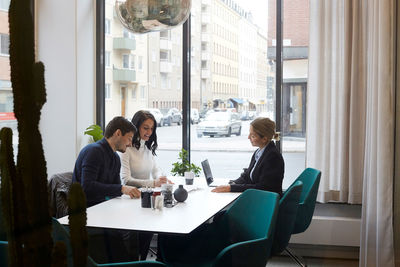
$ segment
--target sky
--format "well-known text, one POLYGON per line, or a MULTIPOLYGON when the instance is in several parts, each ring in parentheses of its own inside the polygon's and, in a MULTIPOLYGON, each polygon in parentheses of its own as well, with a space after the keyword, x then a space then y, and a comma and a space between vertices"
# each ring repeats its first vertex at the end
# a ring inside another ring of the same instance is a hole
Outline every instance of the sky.
POLYGON ((246 10, 248 10, 252 12, 253 16, 253 22, 262 28, 266 31, 267 30, 268 18, 268 0, 233 0, 239 5, 246 10))

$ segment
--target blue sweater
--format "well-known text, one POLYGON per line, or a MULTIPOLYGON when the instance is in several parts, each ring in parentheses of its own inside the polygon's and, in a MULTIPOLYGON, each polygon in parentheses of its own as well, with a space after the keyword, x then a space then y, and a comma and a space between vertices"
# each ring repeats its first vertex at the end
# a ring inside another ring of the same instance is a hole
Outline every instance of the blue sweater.
POLYGON ((109 198, 120 196, 122 195, 121 188, 120 171, 121 165, 119 157, 116 152, 113 151, 105 138, 95 143, 90 144, 83 148, 80 153, 75 164, 73 175, 73 182, 77 182, 81 184, 86 195, 87 201, 87 206, 89 207, 104 201, 109 198))

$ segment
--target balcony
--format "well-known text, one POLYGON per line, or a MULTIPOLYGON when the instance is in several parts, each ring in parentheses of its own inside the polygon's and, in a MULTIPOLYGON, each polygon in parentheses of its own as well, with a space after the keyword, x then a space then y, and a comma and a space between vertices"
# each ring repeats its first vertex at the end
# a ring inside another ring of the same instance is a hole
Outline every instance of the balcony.
POLYGON ((172 50, 172 41, 167 39, 161 39, 160 37, 160 49, 165 50, 172 50))
POLYGON ((201 60, 210 60, 211 58, 211 54, 206 50, 204 51, 202 51, 201 56, 201 60))
POLYGON ((211 74, 209 69, 202 69, 201 72, 201 78, 203 79, 207 79, 211 77, 211 74))
POLYGON ((114 81, 127 82, 136 82, 136 72, 135 70, 127 69, 113 69, 113 77, 114 81))
POLYGON ((121 37, 117 37, 113 39, 113 49, 128 50, 135 50, 136 48, 136 40, 134 39, 127 38, 121 37))
POLYGON ((207 14, 202 14, 202 19, 201 19, 203 24, 210 24, 211 22, 211 17, 210 15, 206 13, 207 14))
POLYGON ((160 61, 160 73, 171 73, 172 71, 172 63, 167 61, 160 61))

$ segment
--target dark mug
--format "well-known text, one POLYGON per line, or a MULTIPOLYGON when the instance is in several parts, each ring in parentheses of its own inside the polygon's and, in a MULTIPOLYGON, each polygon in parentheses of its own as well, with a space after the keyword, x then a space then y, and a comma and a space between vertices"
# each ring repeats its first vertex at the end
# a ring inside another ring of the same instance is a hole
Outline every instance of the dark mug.
POLYGON ((141 194, 141 207, 144 208, 151 208, 151 197, 153 193, 152 191, 142 191, 141 194))

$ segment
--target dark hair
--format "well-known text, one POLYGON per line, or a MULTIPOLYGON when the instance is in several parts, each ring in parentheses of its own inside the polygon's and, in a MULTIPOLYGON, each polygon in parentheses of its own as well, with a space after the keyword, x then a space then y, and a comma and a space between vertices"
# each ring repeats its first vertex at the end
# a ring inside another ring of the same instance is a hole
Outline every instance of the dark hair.
POLYGON ((138 130, 135 134, 132 140, 132 146, 139 150, 140 146, 140 133, 139 129, 144 121, 148 119, 152 119, 154 123, 154 127, 151 135, 148 141, 145 142, 145 144, 149 150, 151 150, 153 155, 156 155, 156 150, 158 146, 156 133, 157 123, 154 117, 149 111, 141 110, 135 113, 131 121, 133 125, 135 125, 138 130))
POLYGON ((105 138, 109 138, 112 137, 115 132, 119 129, 121 132, 123 136, 128 133, 131 132, 135 134, 137 133, 137 130, 135 126, 128 120, 121 116, 117 116, 112 119, 107 125, 104 134, 105 138))

